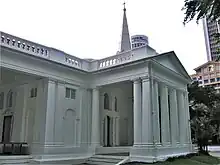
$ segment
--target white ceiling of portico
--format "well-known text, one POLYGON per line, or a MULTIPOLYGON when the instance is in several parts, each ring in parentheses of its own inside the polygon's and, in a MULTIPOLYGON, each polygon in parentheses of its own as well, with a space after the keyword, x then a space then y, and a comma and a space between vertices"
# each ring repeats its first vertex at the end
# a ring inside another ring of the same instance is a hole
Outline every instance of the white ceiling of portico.
POLYGON ((28 75, 28 74, 16 71, 7 69, 2 67, 1 69, 0 67, 0 85, 6 85, 13 84, 22 83, 22 82, 24 83, 32 80, 39 79, 39 77, 32 75, 28 75))

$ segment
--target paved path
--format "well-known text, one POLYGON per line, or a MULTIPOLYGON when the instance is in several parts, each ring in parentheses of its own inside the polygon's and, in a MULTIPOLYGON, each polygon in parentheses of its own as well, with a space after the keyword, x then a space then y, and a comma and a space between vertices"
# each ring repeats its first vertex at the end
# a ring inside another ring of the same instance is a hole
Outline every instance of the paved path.
POLYGON ((211 154, 209 155, 220 158, 220 152, 214 152, 212 151, 208 153, 211 154))

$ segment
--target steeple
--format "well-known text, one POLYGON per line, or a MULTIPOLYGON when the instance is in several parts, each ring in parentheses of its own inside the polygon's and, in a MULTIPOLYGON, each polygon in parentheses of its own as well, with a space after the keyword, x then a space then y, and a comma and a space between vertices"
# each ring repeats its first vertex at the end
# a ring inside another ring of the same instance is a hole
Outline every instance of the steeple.
POLYGON ((126 10, 125 3, 123 3, 124 7, 123 12, 124 10, 123 19, 122 31, 121 40, 121 45, 120 52, 131 50, 131 45, 129 32, 127 20, 126 14, 126 10))

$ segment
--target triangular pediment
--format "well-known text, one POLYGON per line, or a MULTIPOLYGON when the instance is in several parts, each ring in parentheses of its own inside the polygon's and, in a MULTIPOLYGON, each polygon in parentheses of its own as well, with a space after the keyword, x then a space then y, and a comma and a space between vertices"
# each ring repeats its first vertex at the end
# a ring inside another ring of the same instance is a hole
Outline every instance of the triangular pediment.
POLYGON ((180 61, 174 52, 167 52, 169 53, 160 54, 154 57, 153 60, 154 60, 165 67, 177 73, 190 81, 191 81, 191 78, 180 61))

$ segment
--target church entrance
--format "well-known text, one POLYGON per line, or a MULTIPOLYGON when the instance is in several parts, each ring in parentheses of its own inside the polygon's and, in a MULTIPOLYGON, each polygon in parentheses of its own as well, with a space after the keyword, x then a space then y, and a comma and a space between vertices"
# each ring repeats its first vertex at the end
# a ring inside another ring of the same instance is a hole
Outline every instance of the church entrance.
POLYGON ((11 136, 11 130, 12 116, 4 116, 3 125, 2 138, 2 142, 10 142, 11 136))
POLYGON ((104 147, 111 147, 128 146, 132 146, 133 144, 133 113, 132 90, 132 84, 129 82, 122 82, 124 83, 112 84, 107 86, 103 86, 100 91, 100 96, 101 94, 100 100, 101 118, 101 131, 102 129, 101 136, 101 145, 104 147))
POLYGON ((107 116, 107 147, 110 147, 111 146, 110 137, 112 136, 111 127, 111 120, 109 116, 107 116))

